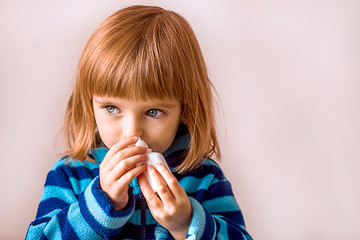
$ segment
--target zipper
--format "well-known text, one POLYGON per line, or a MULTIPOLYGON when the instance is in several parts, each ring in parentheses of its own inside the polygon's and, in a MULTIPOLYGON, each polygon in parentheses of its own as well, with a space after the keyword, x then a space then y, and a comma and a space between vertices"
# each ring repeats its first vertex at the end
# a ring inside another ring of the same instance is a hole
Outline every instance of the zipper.
POLYGON ((140 192, 141 211, 141 238, 142 240, 146 240, 146 210, 147 204, 146 206, 146 201, 142 193, 140 192))

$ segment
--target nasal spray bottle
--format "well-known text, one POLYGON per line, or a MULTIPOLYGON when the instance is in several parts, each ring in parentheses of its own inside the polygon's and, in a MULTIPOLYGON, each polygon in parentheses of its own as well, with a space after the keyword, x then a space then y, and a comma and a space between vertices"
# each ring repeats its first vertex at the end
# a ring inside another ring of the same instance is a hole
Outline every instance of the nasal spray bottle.
MULTIPOLYGON (((152 152, 152 149, 148 147, 148 146, 145 141, 143 141, 139 136, 137 143, 136 141, 135 146, 140 146, 147 147, 148 149, 146 154, 147 154, 148 159, 146 163, 149 165, 155 166, 156 163, 161 163, 170 171, 171 171, 165 159, 161 153, 157 152, 152 152)), ((157 190, 155 183, 150 177, 146 171, 144 172, 148 182, 153 191, 156 192, 157 190)))

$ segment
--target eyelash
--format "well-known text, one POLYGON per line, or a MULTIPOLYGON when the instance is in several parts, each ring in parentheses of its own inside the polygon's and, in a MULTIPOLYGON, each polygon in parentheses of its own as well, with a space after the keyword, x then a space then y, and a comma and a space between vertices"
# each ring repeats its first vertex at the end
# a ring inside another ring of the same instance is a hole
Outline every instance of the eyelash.
POLYGON ((113 108, 114 112, 116 110, 120 110, 120 109, 114 106, 110 105, 105 105, 107 106, 104 106, 105 111, 109 114, 115 114, 113 112, 109 112, 109 108, 113 108))
MULTIPOLYGON (((153 108, 155 109, 150 109, 146 111, 146 115, 152 118, 157 119, 162 118, 166 113, 166 111, 159 109, 153 108), (155 116, 156 117, 151 117, 149 113, 154 110, 158 112, 156 113, 161 113, 161 115, 157 117, 155 116)), ((119 111, 121 110, 117 107, 112 105, 107 105, 103 107, 106 112, 107 113, 111 115, 116 114, 118 113, 114 113, 115 110, 119 111), (113 110, 113 112, 111 112, 110 113, 109 108, 112 108, 113 110)))
POLYGON ((161 113, 161 115, 157 117, 152 117, 152 118, 158 119, 162 117, 163 117, 164 114, 166 114, 165 111, 164 111, 160 109, 151 109, 147 111, 146 110, 146 115, 151 117, 150 115, 149 113, 154 110, 158 113, 156 114, 161 113))

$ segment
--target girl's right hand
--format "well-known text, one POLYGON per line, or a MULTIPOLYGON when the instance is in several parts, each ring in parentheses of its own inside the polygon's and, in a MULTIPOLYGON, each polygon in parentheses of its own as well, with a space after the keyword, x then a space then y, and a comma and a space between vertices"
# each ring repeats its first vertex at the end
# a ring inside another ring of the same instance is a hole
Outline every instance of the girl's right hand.
POLYGON ((126 205, 129 199, 128 192, 129 185, 132 180, 145 170, 146 166, 145 162, 147 159, 146 153, 147 149, 146 147, 127 147, 137 142, 138 137, 133 137, 122 140, 112 146, 106 155, 100 166, 99 172, 100 184, 102 190, 105 191, 115 206, 115 210, 122 210, 126 205))

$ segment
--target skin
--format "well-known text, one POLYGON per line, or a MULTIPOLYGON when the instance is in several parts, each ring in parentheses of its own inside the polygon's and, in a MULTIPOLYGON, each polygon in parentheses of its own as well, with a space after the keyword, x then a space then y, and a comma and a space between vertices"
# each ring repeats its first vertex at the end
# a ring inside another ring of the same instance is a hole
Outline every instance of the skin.
POLYGON ((151 213, 156 221, 169 230, 172 235, 175 239, 184 239, 191 221, 192 211, 190 201, 185 191, 180 185, 172 173, 161 164, 155 166, 148 166, 144 163, 147 159, 146 154, 146 147, 135 147, 134 145, 140 136, 153 151, 162 153, 169 148, 175 137, 180 120, 181 106, 179 101, 170 99, 152 99, 144 101, 126 99, 115 97, 105 97, 93 96, 93 108, 96 122, 99 133, 102 140, 109 150, 104 159, 100 165, 99 174, 101 189, 105 191, 113 203, 116 210, 122 210, 126 205, 129 199, 128 192, 130 182, 137 176, 140 188, 148 204, 151 213), (158 195, 151 189, 148 182, 143 173, 145 170, 156 183, 158 195))

